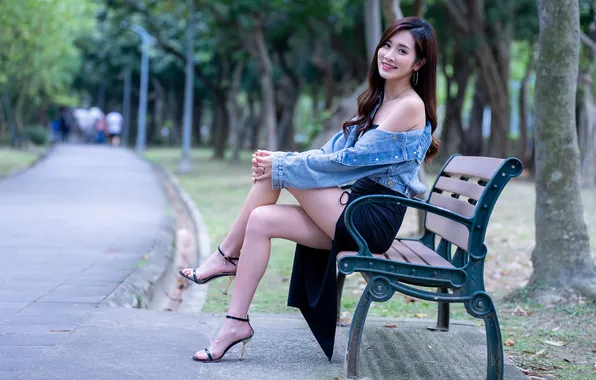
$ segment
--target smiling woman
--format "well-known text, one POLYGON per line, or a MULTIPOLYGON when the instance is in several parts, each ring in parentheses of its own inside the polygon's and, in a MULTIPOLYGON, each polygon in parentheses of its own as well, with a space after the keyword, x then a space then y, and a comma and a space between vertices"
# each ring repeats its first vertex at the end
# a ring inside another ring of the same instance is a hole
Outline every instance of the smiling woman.
MULTIPOLYGON (((436 70, 437 44, 433 30, 427 22, 418 18, 406 18, 400 20, 386 31, 378 45, 369 69, 369 87, 358 99, 358 116, 343 125, 343 129, 321 148, 304 152, 274 152, 258 150, 253 156, 252 186, 229 233, 209 258, 198 269, 186 268, 179 274, 200 285, 222 276, 236 276, 236 285, 223 328, 209 347, 196 353, 192 359, 204 362, 220 360, 233 345, 248 343, 254 334, 248 318, 248 310, 258 285, 266 270, 271 252, 271 238, 279 238, 294 241, 297 245, 287 305, 299 308, 326 356, 331 359, 334 344, 337 307, 336 280, 336 258, 337 252, 358 250, 358 246, 344 223, 345 207, 360 197, 373 194, 391 195, 409 198, 425 191, 425 186, 417 179, 422 161, 437 155, 438 143, 432 135, 436 127, 436 70), (300 205, 277 205, 281 189, 286 189, 300 205), (343 191, 339 186, 355 180, 350 192, 343 191)), ((371 203, 359 208, 354 217, 356 228, 374 253, 383 253, 390 247, 402 223, 406 209, 404 205, 371 203)))

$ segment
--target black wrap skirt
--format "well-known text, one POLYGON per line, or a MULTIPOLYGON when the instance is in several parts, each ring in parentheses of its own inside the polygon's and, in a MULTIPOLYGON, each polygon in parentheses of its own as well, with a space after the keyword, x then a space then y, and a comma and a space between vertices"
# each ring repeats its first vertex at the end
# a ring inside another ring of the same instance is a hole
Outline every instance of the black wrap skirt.
MULTIPOLYGON (((288 306, 295 307, 300 309, 308 325, 327 357, 331 360, 335 340, 337 305, 336 264, 336 255, 342 251, 358 251, 359 247, 348 231, 344 219, 345 208, 337 222, 331 250, 320 250, 297 244, 289 290, 288 306)), ((406 212, 406 206, 386 203, 372 203, 359 206, 353 214, 354 225, 367 243, 372 253, 382 253, 388 250, 397 234, 406 212)), ((363 195, 402 195, 368 178, 362 178, 355 182, 350 192, 343 199, 347 198, 347 205, 363 195)))

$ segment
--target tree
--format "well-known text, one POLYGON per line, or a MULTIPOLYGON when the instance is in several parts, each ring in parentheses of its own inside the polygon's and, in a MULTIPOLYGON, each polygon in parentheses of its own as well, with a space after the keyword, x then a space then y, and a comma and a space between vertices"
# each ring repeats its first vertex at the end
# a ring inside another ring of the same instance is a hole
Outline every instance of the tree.
POLYGON ((536 115, 536 129, 535 133, 536 149, 536 246, 532 254, 533 272, 528 287, 540 294, 559 297, 569 291, 576 290, 596 300, 596 269, 590 255, 589 238, 584 220, 580 191, 579 152, 576 130, 575 108, 579 53, 579 9, 577 0, 538 0, 539 25, 540 29, 535 101, 536 115))

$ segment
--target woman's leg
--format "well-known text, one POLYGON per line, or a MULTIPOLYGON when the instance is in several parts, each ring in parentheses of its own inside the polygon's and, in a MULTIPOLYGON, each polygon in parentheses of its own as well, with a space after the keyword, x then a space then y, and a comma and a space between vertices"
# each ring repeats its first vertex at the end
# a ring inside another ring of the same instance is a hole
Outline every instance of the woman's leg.
MULTIPOLYGON (((219 246, 224 254, 230 257, 234 258, 238 257, 245 235, 246 228, 248 220, 253 210, 260 206, 274 204, 278 201, 280 190, 273 190, 271 181, 257 181, 251 188, 230 231, 220 244, 219 246)), ((197 279, 204 279, 216 273, 236 271, 236 266, 225 260, 216 249, 196 271, 196 275, 197 279)), ((188 276, 192 276, 192 268, 186 268, 181 271, 188 276)))
MULTIPOLYGON (((243 253, 239 261, 236 282, 229 309, 228 315, 245 318, 257 287, 266 269, 270 255, 271 243, 271 238, 281 238, 293 241, 313 248, 324 249, 330 249, 336 223, 345 206, 340 203, 340 198, 343 192, 338 188, 306 190, 289 189, 291 193, 306 206, 273 205, 259 207, 252 212, 248 221, 243 247, 243 253)), ((215 359, 219 357, 230 343, 250 335, 251 331, 247 323, 234 320, 226 319, 223 327, 209 349, 215 359)), ((198 358, 203 359, 208 356, 204 351, 200 351, 195 354, 198 358)))

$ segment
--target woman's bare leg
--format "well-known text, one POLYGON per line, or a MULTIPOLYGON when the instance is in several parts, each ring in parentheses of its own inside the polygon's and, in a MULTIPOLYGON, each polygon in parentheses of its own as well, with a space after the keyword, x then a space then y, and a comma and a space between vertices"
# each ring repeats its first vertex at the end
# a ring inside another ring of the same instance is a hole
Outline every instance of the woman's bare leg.
MULTIPOLYGON (((304 190, 289 190, 297 199, 305 204, 307 208, 297 206, 279 205, 262 206, 253 211, 247 224, 246 232, 236 278, 236 283, 227 315, 245 318, 257 287, 266 269, 270 255, 271 245, 270 238, 281 238, 294 241, 307 246, 320 249, 330 249, 336 223, 344 207, 340 202, 342 191, 338 188, 330 189, 304 190)), ((234 320, 226 319, 224 325, 218 335, 209 348, 214 358, 219 357, 230 343, 250 335, 251 331, 247 323, 234 320)), ((208 355, 203 351, 199 351, 194 355, 198 358, 203 359, 208 355)))
MULTIPOLYGON (((274 204, 277 202, 281 191, 272 189, 271 181, 257 181, 251 188, 229 233, 219 245, 223 253, 230 257, 237 258, 244 239, 248 220, 253 210, 260 206, 274 204)), ((225 260, 216 249, 195 272, 198 279, 204 279, 216 273, 225 272, 232 272, 236 271, 236 266, 225 260)), ((187 268, 182 271, 188 276, 192 276, 192 268, 187 268)))

